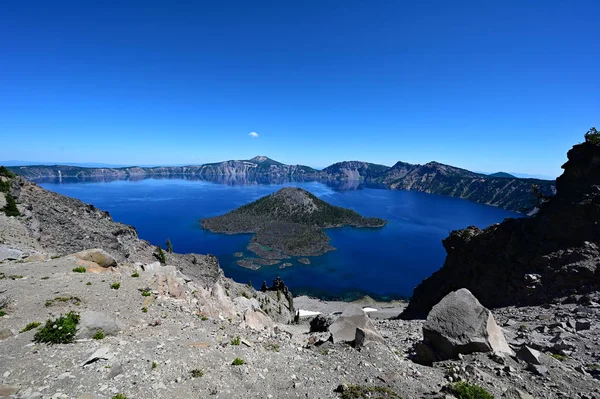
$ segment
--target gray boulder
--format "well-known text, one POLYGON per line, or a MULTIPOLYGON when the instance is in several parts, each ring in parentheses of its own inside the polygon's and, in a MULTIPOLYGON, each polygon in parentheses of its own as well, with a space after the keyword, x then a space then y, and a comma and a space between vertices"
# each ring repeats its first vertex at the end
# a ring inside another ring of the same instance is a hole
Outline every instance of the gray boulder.
POLYGON ((424 342, 432 347, 437 353, 439 360, 454 358, 460 354, 467 354, 475 352, 492 352, 513 354, 505 338, 501 329, 496 323, 492 314, 489 310, 482 306, 469 290, 463 288, 457 291, 452 292, 446 296, 436 305, 431 310, 423 327, 424 342))
POLYGON ((88 249, 74 254, 74 256, 82 260, 87 261, 93 262, 104 268, 113 267, 117 266, 117 262, 114 257, 113 257, 105 251, 101 249, 88 249))
POLYGON ((331 333, 331 339, 333 343, 344 342, 351 342, 355 340, 357 328, 366 328, 375 331, 375 327, 366 313, 360 308, 354 305, 349 305, 335 322, 329 326, 329 330, 331 333))
POLYGON ((360 328, 356 328, 354 343, 355 348, 360 348, 372 342, 385 343, 384 338, 377 332, 373 330, 366 328, 362 328, 358 327, 360 328))
POLYGON ((76 338, 92 338, 95 333, 101 330, 106 335, 117 335, 121 330, 121 328, 115 319, 115 318, 101 312, 91 311, 83 311, 80 316, 80 320, 78 324, 79 329, 76 335, 76 338))
POLYGON ((318 315, 310 321, 310 333, 317 332, 327 332, 329 327, 333 324, 334 320, 333 316, 325 315, 318 315))
POLYGON ((18 260, 21 256, 23 254, 22 251, 3 245, 0 245, 0 261, 5 260, 18 260))

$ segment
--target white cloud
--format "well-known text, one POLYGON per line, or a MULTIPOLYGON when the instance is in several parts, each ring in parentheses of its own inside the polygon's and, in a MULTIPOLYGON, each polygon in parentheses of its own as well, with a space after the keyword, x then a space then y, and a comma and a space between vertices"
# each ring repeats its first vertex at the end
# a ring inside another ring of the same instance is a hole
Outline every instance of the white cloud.
POLYGON ((256 132, 251 132, 250 131, 249 136, 253 138, 258 138, 259 136, 260 135, 256 132))

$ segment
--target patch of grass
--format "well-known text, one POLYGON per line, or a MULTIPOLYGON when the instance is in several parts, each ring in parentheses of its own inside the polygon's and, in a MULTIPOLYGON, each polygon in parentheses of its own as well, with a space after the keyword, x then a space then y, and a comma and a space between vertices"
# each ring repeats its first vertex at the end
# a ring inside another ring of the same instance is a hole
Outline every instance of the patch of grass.
POLYGON ((470 384, 466 382, 458 382, 453 384, 449 388, 449 392, 451 393, 459 399, 494 399, 494 397, 487 391, 483 388, 479 386, 474 384, 470 384))
POLYGON ((147 307, 142 307, 142 309, 141 309, 143 313, 147 313, 148 311, 147 307))
POLYGON ((340 392, 340 399, 359 399, 363 398, 367 399, 369 398, 384 399, 388 398, 401 399, 401 397, 388 387, 376 386, 348 385, 340 392))
POLYGON ((240 336, 236 336, 238 337, 233 338, 230 343, 232 345, 234 345, 239 346, 241 344, 241 340, 240 336))
POLYGON ((153 360, 151 367, 151 369, 156 369, 158 366, 158 364, 154 361, 153 360))
POLYGON ((93 284, 91 282, 87 282, 86 285, 89 286, 93 284))
POLYGON ((52 254, 51 259, 57 259, 62 257, 59 255, 53 255, 52 254))
POLYGON ((202 370, 198 369, 194 369, 190 371, 191 376, 194 378, 198 378, 203 377, 204 374, 202 370))
POLYGON ((0 309, 0 317, 2 317, 6 315, 6 312, 2 309, 0 309))
POLYGON ((5 276, 5 277, 10 279, 13 280, 25 278, 24 277, 23 275, 8 275, 10 276, 5 276))
POLYGON ((559 354, 550 354, 550 356, 557 360, 562 361, 560 362, 567 360, 568 358, 568 356, 559 354))
POLYGON ((112 283, 110 286, 111 289, 118 290, 120 288, 121 284, 122 283, 115 282, 117 283, 112 283))
POLYGON ((72 271, 76 273, 84 273, 86 272, 86 268, 84 267, 75 267, 77 268, 73 268, 72 271))
POLYGON ((207 321, 208 319, 208 317, 203 315, 201 317, 202 322, 203 321, 207 321))
POLYGON ((64 315, 62 315, 55 320, 51 319, 48 319, 45 324, 34 336, 34 342, 38 342, 53 344, 63 344, 72 343, 74 339, 80 317, 76 312, 70 312, 64 315))
POLYGON ((141 293, 142 296, 144 297, 148 297, 152 295, 151 291, 148 289, 140 289, 141 293))
POLYGON ((31 330, 36 328, 40 326, 42 324, 39 322, 32 322, 28 324, 19 332, 22 333, 23 333, 31 330))
POLYGON ((267 346, 266 344, 266 349, 271 350, 275 352, 279 352, 280 346, 277 344, 268 344, 267 346))
POLYGON ((326 349, 322 349, 321 354, 324 355, 324 356, 329 354, 329 351, 326 349))
POLYGON ((118 393, 111 398, 113 399, 129 399, 126 396, 120 393, 118 393))
POLYGON ((68 302, 77 306, 79 306, 81 302, 81 301, 78 297, 74 297, 72 296, 70 297, 55 297, 54 299, 46 300, 45 305, 47 307, 49 307, 53 305, 57 302, 67 303, 68 302))
POLYGON ((99 330, 91 337, 96 340, 100 340, 104 339, 105 335, 103 331, 101 330, 99 330))
POLYGON ((244 365, 245 363, 245 361, 244 360, 240 358, 236 358, 232 363, 232 365, 237 366, 244 365))
POLYGON ((139 273, 135 272, 130 276, 134 278, 135 278, 139 277, 139 273))

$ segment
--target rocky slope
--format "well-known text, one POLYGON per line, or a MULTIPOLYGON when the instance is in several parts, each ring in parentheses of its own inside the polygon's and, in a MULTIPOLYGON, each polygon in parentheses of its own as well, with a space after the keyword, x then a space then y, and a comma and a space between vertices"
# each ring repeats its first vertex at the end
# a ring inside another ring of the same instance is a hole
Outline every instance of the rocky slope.
POLYGON ((386 224, 384 220, 377 218, 366 218, 352 210, 331 205, 303 189, 289 187, 281 189, 275 193, 261 198, 221 216, 203 219, 201 223, 203 228, 216 233, 236 234, 243 233, 256 233, 251 242, 250 249, 263 257, 271 259, 280 259, 292 256, 316 256, 333 249, 328 243, 330 238, 321 230, 327 228, 348 226, 359 227, 381 227, 386 224))
POLYGON ((435 162, 419 165, 398 162, 393 167, 357 161, 347 161, 334 164, 320 171, 301 165, 286 165, 263 156, 259 156, 248 160, 234 160, 197 166, 144 168, 140 167, 111 168, 88 168, 65 166, 32 166, 10 167, 13 171, 31 180, 50 178, 58 179, 67 178, 75 178, 81 180, 101 180, 157 178, 192 178, 214 180, 230 184, 243 183, 247 181, 262 183, 282 183, 288 181, 307 181, 316 180, 331 183, 337 186, 344 182, 361 182, 375 187, 418 191, 462 198, 519 212, 528 212, 534 208, 535 198, 532 193, 532 185, 536 184, 544 195, 550 196, 555 193, 555 185, 553 181, 488 176, 435 162))
POLYGON ((588 142, 574 146, 568 153, 568 162, 563 165, 564 172, 557 180, 557 194, 542 205, 538 213, 530 218, 510 219, 482 230, 472 227, 453 232, 442 242, 448 254, 443 267, 416 287, 404 317, 424 317, 434 305, 448 292, 465 287, 472 291, 485 306, 494 307, 513 305, 527 305, 547 303, 556 298, 574 294, 581 295, 600 289, 600 249, 600 227, 597 222, 600 218, 600 146, 588 142))

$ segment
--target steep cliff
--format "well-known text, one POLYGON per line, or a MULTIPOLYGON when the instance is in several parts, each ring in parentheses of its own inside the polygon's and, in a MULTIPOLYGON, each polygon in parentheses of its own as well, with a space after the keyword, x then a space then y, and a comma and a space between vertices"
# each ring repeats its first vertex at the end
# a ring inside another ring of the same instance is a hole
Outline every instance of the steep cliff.
POLYGON ((467 288, 487 307, 497 307, 511 305, 528 305, 546 303, 556 298, 572 294, 583 294, 600 289, 600 150, 600 145, 587 142, 574 146, 568 153, 568 162, 563 165, 564 173, 557 180, 557 194, 542 205, 537 215, 528 218, 510 219, 482 230, 472 227, 453 232, 442 242, 448 255, 443 267, 416 287, 408 308, 403 314, 403 318, 417 318, 426 316, 431 307, 449 292, 462 288, 467 288))

